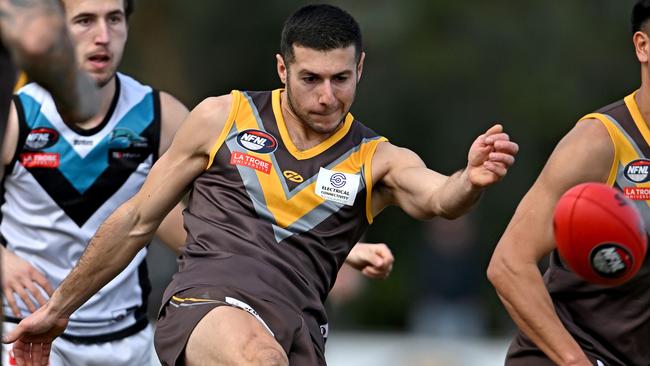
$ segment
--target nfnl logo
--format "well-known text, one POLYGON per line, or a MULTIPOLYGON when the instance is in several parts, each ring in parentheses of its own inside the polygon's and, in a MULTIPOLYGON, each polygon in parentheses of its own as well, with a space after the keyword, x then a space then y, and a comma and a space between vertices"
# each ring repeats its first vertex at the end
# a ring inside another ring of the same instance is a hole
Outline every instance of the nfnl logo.
POLYGON ((623 247, 615 243, 605 243, 597 246, 593 249, 590 255, 591 262, 593 269, 601 275, 610 278, 615 278, 623 276, 633 266, 633 256, 623 247))
POLYGON ((25 143, 25 147, 29 150, 40 150, 54 145, 58 141, 59 135, 55 130, 48 128, 38 128, 30 131, 26 139, 25 143))
POLYGON ((650 180, 650 160, 644 159, 637 159, 627 164, 624 169, 624 176, 630 181, 636 183, 642 183, 646 182, 650 180))
POLYGON ((240 146, 248 150, 264 154, 269 154, 273 152, 277 149, 277 140, 270 133, 258 130, 251 129, 240 132, 237 136, 237 141, 240 146))

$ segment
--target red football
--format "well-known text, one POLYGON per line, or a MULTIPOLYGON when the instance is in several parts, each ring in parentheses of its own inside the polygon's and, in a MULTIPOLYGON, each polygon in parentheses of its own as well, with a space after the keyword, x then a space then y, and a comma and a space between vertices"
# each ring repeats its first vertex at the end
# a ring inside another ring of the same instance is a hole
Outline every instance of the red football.
POLYGON ((641 266, 645 258, 647 249, 647 237, 644 221, 633 203, 619 191, 602 183, 584 183, 570 189, 562 195, 555 208, 553 226, 557 248, 561 257, 572 270, 589 282, 611 286, 621 284, 633 277, 641 266))

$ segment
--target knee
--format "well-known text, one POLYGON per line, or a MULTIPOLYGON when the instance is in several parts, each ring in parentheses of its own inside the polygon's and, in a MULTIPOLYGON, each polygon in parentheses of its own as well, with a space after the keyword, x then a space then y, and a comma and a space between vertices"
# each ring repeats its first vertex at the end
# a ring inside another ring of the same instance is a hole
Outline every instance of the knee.
POLYGON ((289 364, 287 355, 281 347, 274 345, 259 345, 249 350, 249 354, 247 358, 250 360, 250 364, 256 366, 288 366, 289 364))

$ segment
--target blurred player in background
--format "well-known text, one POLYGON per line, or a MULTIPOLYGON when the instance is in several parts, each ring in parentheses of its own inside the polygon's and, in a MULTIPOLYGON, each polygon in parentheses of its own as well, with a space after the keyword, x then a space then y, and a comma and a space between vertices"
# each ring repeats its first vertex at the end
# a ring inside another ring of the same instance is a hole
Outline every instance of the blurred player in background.
POLYGON ((74 49, 69 38, 59 0, 31 0, 27 1, 11 0, 0 0, 0 33, 2 40, 0 44, 0 123, 0 134, 4 132, 4 127, 8 112, 8 108, 17 74, 17 68, 26 72, 32 80, 36 81, 52 93, 57 107, 68 121, 84 121, 97 112, 99 98, 95 84, 88 76, 78 68, 74 55, 74 49))
MULTIPOLYGON (((648 180, 629 177, 627 171, 636 164, 650 165, 650 130, 646 121, 650 121, 650 0, 641 0, 634 5, 632 17, 633 43, 641 68, 641 87, 623 99, 582 118, 576 125, 558 144, 537 180, 521 202, 494 252, 488 271, 488 276, 509 313, 521 330, 508 351, 506 366, 568 365, 650 365, 650 290, 650 263, 646 260, 636 277, 618 287, 605 287, 585 282, 562 263, 555 246, 552 231, 552 217, 555 205, 562 194, 575 185, 586 182, 603 182, 624 192, 627 187, 643 187, 648 180), (536 264, 550 252, 550 266, 543 278, 536 264)), ((650 228, 650 208, 646 197, 630 195, 645 219, 646 227, 650 228)))
MULTIPOLYGON (((65 18, 78 57, 68 64, 83 69, 100 89, 99 112, 81 121, 71 121, 58 110, 53 96, 37 83, 29 84, 21 89, 12 105, 2 156, 3 165, 7 167, 3 182, 4 195, 0 228, 6 247, 1 247, 5 321, 2 326, 7 333, 23 318, 39 308, 76 263, 96 229, 112 211, 138 191, 154 162, 167 150, 174 134, 189 111, 170 94, 156 91, 117 71, 128 35, 127 20, 133 9, 130 0, 64 0, 65 18)), ((121 274, 74 314, 63 336, 54 343, 50 365, 149 365, 153 354, 152 331, 146 315, 149 287, 144 248, 121 274)), ((176 209, 159 231, 162 240, 177 252, 185 238, 180 210, 176 209)), ((9 345, 5 345, 4 364, 12 364, 9 345)))

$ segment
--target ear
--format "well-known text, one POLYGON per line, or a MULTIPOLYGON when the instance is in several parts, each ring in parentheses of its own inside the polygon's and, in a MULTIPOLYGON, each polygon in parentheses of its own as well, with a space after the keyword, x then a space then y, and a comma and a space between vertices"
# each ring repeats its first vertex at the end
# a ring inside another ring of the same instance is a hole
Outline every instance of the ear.
POLYGON ((285 62, 283 58, 280 54, 276 54, 277 71, 280 79, 283 84, 286 85, 287 81, 287 68, 285 62))
POLYGON ((633 36, 633 41, 637 58, 640 63, 648 63, 650 56, 650 40, 647 34, 641 31, 636 31, 633 36))
POLYGON ((357 82, 359 82, 363 71, 363 66, 365 58, 365 52, 362 52, 357 66, 357 82))

